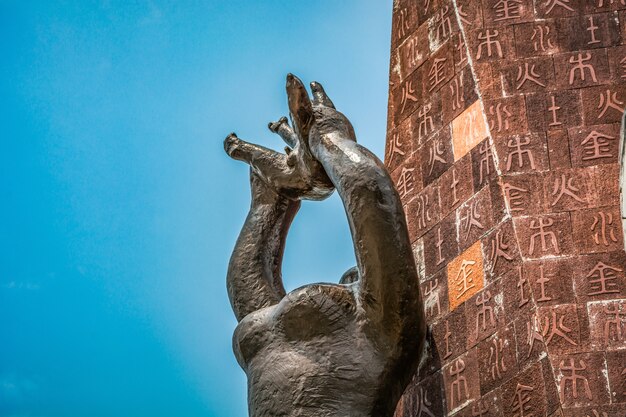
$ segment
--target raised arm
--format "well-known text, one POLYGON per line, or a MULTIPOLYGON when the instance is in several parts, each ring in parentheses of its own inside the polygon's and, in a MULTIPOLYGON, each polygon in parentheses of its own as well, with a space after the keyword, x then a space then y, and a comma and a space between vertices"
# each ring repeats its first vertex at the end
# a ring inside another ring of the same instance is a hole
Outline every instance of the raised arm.
POLYGON ((227 288, 232 307, 238 321, 253 311, 278 303, 285 294, 281 274, 281 265, 287 233, 290 225, 300 206, 300 202, 287 199, 279 195, 268 187, 255 173, 251 172, 252 200, 250 210, 235 246, 228 268, 227 279, 227 288))
MULTIPOLYGON (((287 232, 292 221, 300 206, 300 199, 305 198, 317 200, 325 198, 333 192, 334 188, 319 163, 311 156, 305 143, 300 140, 303 128, 307 128, 306 121, 299 119, 297 115, 291 117, 297 125, 295 132, 289 125, 285 117, 269 125, 270 130, 280 135, 289 146, 284 154, 241 140, 233 132, 224 141, 225 152, 233 158, 249 164, 251 168, 252 201, 250 210, 236 244, 229 264, 227 276, 227 287, 232 307, 238 320, 259 309, 275 304, 283 298, 285 294, 281 274, 281 266, 287 232)), ((294 108, 299 108, 297 99, 293 104, 294 108)))
MULTIPOLYGON (((311 131, 310 144, 313 155, 321 163, 342 199, 351 229, 360 277, 359 297, 370 319, 377 320, 384 328, 395 329, 402 325, 422 327, 421 334, 425 334, 425 323, 420 295, 418 277, 401 201, 383 164, 373 153, 356 143, 353 130, 348 120, 331 106, 314 105, 316 121, 311 131)), ((312 83, 316 104, 324 101, 325 94, 320 84, 312 83)))

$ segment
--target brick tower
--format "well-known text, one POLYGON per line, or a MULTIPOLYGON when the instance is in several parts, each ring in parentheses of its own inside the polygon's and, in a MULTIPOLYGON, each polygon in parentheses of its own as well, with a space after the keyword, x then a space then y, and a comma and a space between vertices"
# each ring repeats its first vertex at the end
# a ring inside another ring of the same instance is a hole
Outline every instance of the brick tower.
POLYGON ((397 416, 539 417, 543 416, 626 417, 626 259, 619 202, 619 164, 620 124, 626 101, 626 0, 398 0, 394 2, 387 146, 385 160, 404 202, 430 328, 429 355, 398 407, 397 416))

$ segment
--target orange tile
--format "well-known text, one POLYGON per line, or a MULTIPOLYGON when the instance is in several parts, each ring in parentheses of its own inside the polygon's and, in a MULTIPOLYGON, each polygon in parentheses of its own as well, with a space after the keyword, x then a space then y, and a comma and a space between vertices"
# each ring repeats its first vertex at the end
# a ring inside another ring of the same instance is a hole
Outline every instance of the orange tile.
POLYGON ((453 149, 455 162, 465 155, 475 146, 488 136, 488 128, 485 122, 481 100, 477 100, 452 121, 453 149))
POLYGON ((480 239, 479 240, 448 264, 448 287, 450 311, 454 309, 482 289, 484 285, 483 258, 480 239))

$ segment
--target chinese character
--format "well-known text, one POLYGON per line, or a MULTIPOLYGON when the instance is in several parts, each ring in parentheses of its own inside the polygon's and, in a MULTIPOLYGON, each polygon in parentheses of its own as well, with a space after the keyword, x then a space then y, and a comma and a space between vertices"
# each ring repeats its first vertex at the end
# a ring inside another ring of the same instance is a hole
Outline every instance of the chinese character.
MULTIPOLYGON (((467 52, 465 46, 465 42, 461 33, 460 35, 460 32, 458 36, 459 40, 458 44, 456 48, 458 52, 459 58, 456 64, 460 67, 466 64, 467 62, 467 52)), ((461 7, 459 6, 458 8, 460 13, 460 11, 461 7)))
POLYGON ((436 417, 429 408, 432 404, 427 397, 427 392, 420 386, 417 397, 417 401, 418 405, 416 417, 420 417, 425 416, 436 417))
POLYGON ((518 74, 516 80, 519 82, 515 88, 519 90, 523 86, 526 81, 530 81, 540 86, 545 87, 545 84, 541 83, 537 77, 539 77, 535 70, 535 64, 532 64, 529 68, 529 63, 525 61, 523 70, 521 64, 518 68, 518 74))
POLYGON ((442 257, 442 245, 444 242, 441 236, 441 227, 439 227, 437 233, 438 237, 436 242, 435 245, 437 247, 438 251, 437 250, 438 255, 437 258, 438 260, 436 264, 437 266, 444 262, 445 258, 442 257))
POLYGON ((552 300, 552 298, 545 295, 545 284, 550 281, 550 278, 546 277, 544 273, 544 265, 540 265, 540 278, 536 282, 540 284, 541 290, 541 297, 536 301, 539 302, 548 301, 552 300))
POLYGON ((558 336, 562 338, 572 345, 577 346, 577 343, 567 336, 572 330, 565 326, 564 323, 565 315, 561 315, 557 320, 557 314, 554 308, 550 309, 551 317, 545 317, 544 324, 542 330, 542 336, 545 341, 545 345, 548 346, 552 340, 554 336, 558 336), (548 336, 546 339, 546 334, 548 336))
POLYGON ((570 11, 575 11, 566 4, 569 4, 569 0, 548 0, 545 5, 548 7, 546 11, 546 14, 550 14, 554 7, 559 6, 564 8, 570 11))
POLYGON ((489 410, 489 405, 480 400, 477 400, 475 404, 473 404, 472 409, 472 417, 481 417, 486 414, 489 410))
POLYGON ((554 47, 549 37, 550 35, 550 27, 546 25, 543 26, 537 26, 533 29, 533 33, 531 37, 533 44, 534 51, 538 52, 540 48, 543 51, 547 51, 546 44, 549 49, 554 47))
POLYGON ((407 104, 409 100, 414 102, 418 102, 418 98, 414 95, 415 91, 412 85, 412 81, 408 81, 403 85, 402 89, 402 93, 401 104, 402 105, 400 113, 403 113, 407 104))
POLYGON ((432 90, 445 80, 445 75, 444 71, 445 67, 443 63, 447 60, 444 58, 435 58, 432 66, 429 72, 429 79, 431 86, 429 89, 430 92, 432 90))
POLYGON ((563 123, 557 121, 557 116, 556 112, 561 109, 561 107, 556 105, 555 98, 554 94, 551 97, 551 105, 548 109, 552 114, 552 122, 548 125, 551 126, 557 126, 562 124, 563 123))
POLYGON ((418 46, 418 40, 415 38, 410 38, 407 42, 407 49, 406 53, 408 62, 411 67, 417 66, 422 57, 422 55, 419 50, 418 46))
POLYGON ((450 17, 448 14, 449 10, 448 6, 443 7, 435 16, 435 20, 438 24, 436 30, 436 35, 437 41, 441 41, 442 39, 447 37, 452 31, 450 17))
POLYGON ((489 290, 486 291, 478 295, 475 302, 480 308, 477 315, 476 322, 476 333, 478 334, 480 326, 484 332, 487 328, 487 317, 489 317, 489 322, 491 327, 495 326, 495 321, 493 311, 493 307, 486 305, 491 299, 491 294, 489 290), (480 325, 482 317, 482 327, 480 325))
POLYGON ((390 147, 389 155, 390 153, 389 162, 390 165, 396 155, 397 154, 404 157, 405 153, 401 148, 403 144, 400 142, 400 138, 398 133, 394 133, 389 143, 389 149, 390 147))
POLYGON ((531 393, 534 388, 529 386, 523 385, 518 382, 516 389, 513 400, 511 404, 513 413, 516 413, 511 417, 532 417, 532 413, 524 414, 529 411, 531 406, 528 404, 531 400, 531 393))
POLYGON ((527 358, 531 356, 534 346, 534 342, 538 341, 543 343, 543 337, 541 332, 540 334, 540 324, 537 315, 533 315, 531 318, 531 321, 527 322, 527 334, 529 349, 528 353, 527 358))
POLYGON ((409 24, 407 20, 408 15, 408 11, 406 7, 399 11, 401 12, 399 13, 398 22, 398 36, 397 34, 398 39, 400 39, 404 37, 406 33, 406 31, 410 28, 409 24))
POLYGON ((401 198, 403 198, 409 193, 413 191, 414 187, 414 178, 413 174, 414 168, 409 168, 403 167, 397 183, 397 189, 401 198))
POLYGON ((465 365, 463 359, 457 359, 455 363, 450 367, 450 376, 457 378, 451 382, 450 388, 451 394, 451 408, 455 408, 462 400, 462 390, 466 394, 464 395, 465 399, 469 399, 469 393, 466 380, 466 378, 460 375, 465 369, 465 365))
POLYGON ((478 34, 478 39, 484 41, 478 45, 477 60, 481 59, 483 55, 483 47, 486 47, 488 57, 491 57, 494 52, 491 46, 495 46, 495 51, 500 59, 503 57, 501 46, 499 40, 493 40, 499 36, 498 30, 487 30, 478 34))
POLYGON ((552 202, 551 206, 555 206, 559 202, 562 197, 566 195, 570 197, 579 202, 585 203, 585 200, 579 197, 573 192, 579 192, 579 189, 573 185, 573 178, 566 179, 565 174, 562 174, 560 179, 556 178, 552 192, 552 196, 557 196, 555 200, 552 202))
POLYGON ((495 120, 491 117, 490 124, 490 129, 494 131, 496 123, 497 121, 497 132, 501 132, 503 130, 509 130, 509 118, 513 115, 509 110, 507 105, 502 105, 502 103, 498 103, 494 106, 493 104, 489 108, 489 112, 491 115, 495 115, 495 120))
POLYGON ((418 199, 417 216, 418 221, 417 225, 419 229, 425 228, 427 226, 427 222, 431 222, 431 218, 429 212, 429 199, 428 195, 420 195, 418 199))
POLYGON ((483 173, 485 170, 486 175, 490 175, 491 171, 490 170, 491 164, 489 163, 493 161, 493 156, 491 148, 488 142, 484 141, 483 143, 479 145, 479 152, 481 156, 479 163, 479 185, 482 185, 484 176, 483 173))
POLYGON ((450 188, 452 192, 454 198, 452 204, 452 206, 459 202, 459 198, 457 196, 457 185, 458 185, 460 181, 456 178, 456 171, 453 167, 452 170, 452 182, 450 188))
POLYGON ((508 148, 513 150, 509 152, 507 160, 506 170, 510 172, 514 157, 517 157, 517 164, 518 168, 523 168, 524 164, 524 157, 525 155, 528 159, 531 169, 536 169, 532 152, 530 149, 522 149, 522 146, 530 145, 530 138, 526 137, 516 136, 508 140, 507 145, 508 148))
POLYGON ((578 53, 576 60, 573 56, 569 58, 569 63, 573 64, 576 63, 577 65, 570 69, 569 78, 569 84, 572 85, 575 79, 576 72, 578 72, 582 81, 585 81, 586 77, 586 73, 585 70, 588 70, 591 77, 594 82, 598 83, 596 76, 594 67, 590 64, 586 64, 586 62, 591 60, 591 55, 588 51, 583 59, 582 53, 578 53))
POLYGON ((554 247, 557 254, 560 252, 557 239, 555 233, 550 231, 546 232, 544 228, 553 226, 555 220, 549 218, 544 222, 544 218, 540 218, 538 222, 532 219, 530 227, 532 229, 538 229, 539 231, 531 236, 530 241, 529 254, 533 255, 535 247, 535 239, 540 237, 541 243, 542 252, 548 251, 546 237, 549 237, 552 245, 554 247))
POLYGON ((520 12, 519 7, 522 2, 521 0, 500 0, 491 8, 495 9, 497 18, 493 21, 498 21, 510 19, 515 19, 520 17, 520 12))
POLYGON ((582 381, 584 392, 587 399, 592 400, 593 398, 587 378, 576 373, 580 371, 586 371, 587 367, 583 359, 579 360, 579 367, 575 366, 573 358, 569 358, 568 363, 563 360, 560 362, 559 369, 563 372, 568 371, 572 373, 569 376, 563 375, 559 384, 561 402, 564 402, 565 390, 569 382, 571 386, 573 398, 578 398, 578 380, 582 381))
POLYGON ((591 160, 603 158, 608 158, 612 157, 610 150, 609 140, 613 140, 616 138, 594 130, 580 143, 583 148, 583 153, 582 160, 591 160))
MULTIPOLYGON (((472 25, 472 24, 468 19, 467 21, 468 14, 463 11, 463 7, 462 5, 458 5, 457 8, 458 14, 463 25, 472 25)), ((625 0, 621 0, 623 1, 625 0)))
POLYGON ((607 317, 604 327, 604 333, 605 343, 609 344, 609 339, 612 333, 616 336, 612 339, 618 342, 621 342, 623 337, 622 328, 623 318, 626 318, 626 312, 621 312, 621 305, 617 303, 613 304, 613 309, 610 309, 610 306, 604 306, 604 313, 608 315, 606 316, 613 315, 613 317, 607 317), (610 332, 612 327, 614 328, 614 332, 610 332))
POLYGON ((619 115, 622 115, 624 111, 624 103, 617 98, 617 92, 611 92, 608 88, 605 93, 601 93, 599 102, 598 109, 602 108, 601 113, 597 117, 598 119, 603 117, 609 108, 613 109, 617 111, 619 115))
POLYGON ((523 195, 520 193, 527 193, 529 190, 518 187, 512 185, 506 182, 503 187, 509 207, 511 212, 518 211, 522 211, 525 209, 523 195))
POLYGON ((503 236, 501 235, 501 231, 497 231, 495 237, 491 241, 491 261, 492 265, 491 270, 492 273, 495 269, 499 259, 502 258, 506 259, 507 261, 511 261, 513 258, 506 253, 510 245, 505 244, 503 240, 503 236))
MULTIPOLYGON (((529 302, 529 299, 525 297, 524 289, 524 285, 528 283, 528 280, 523 276, 522 267, 518 265, 518 271, 519 279, 516 285, 519 288, 520 292, 520 302, 518 303, 518 307, 522 307, 529 302)), ((530 340, 530 335, 529 338, 530 340)), ((531 349, 532 351, 532 346, 531 349)))
POLYGON ((600 245, 609 246, 609 239, 613 242, 619 242, 615 234, 615 229, 613 228, 607 231, 607 225, 612 227, 613 223, 613 217, 612 213, 605 213, 601 211, 596 215, 594 215, 594 221, 591 227, 591 231, 594 232, 593 237, 594 241, 596 245, 600 245), (596 226, 598 229, 596 232, 596 226))
POLYGON ((504 340, 502 339, 494 338, 490 347, 490 354, 489 361, 491 369, 491 374, 494 381, 502 377, 501 373, 508 371, 504 363, 504 358, 501 356, 503 351, 504 345, 504 340))
POLYGON ((460 269, 457 275, 455 280, 457 283, 457 289, 459 292, 455 298, 460 299, 467 291, 476 286, 473 282, 473 278, 470 276, 473 272, 472 268, 468 268, 476 264, 476 261, 470 260, 463 260, 461 264, 460 269))
POLYGON ((601 41, 596 39, 595 33, 596 31, 599 27, 594 24, 593 16, 589 16, 589 26, 586 30, 591 33, 591 41, 587 42, 587 44, 591 44, 600 43, 601 41))
POLYGON ((589 274, 585 277, 588 279, 593 277, 594 279, 588 281, 590 288, 593 292, 587 294, 588 296, 592 296, 613 293, 617 293, 621 292, 616 287, 618 283, 612 282, 618 278, 615 272, 623 272, 623 270, 619 268, 610 266, 599 261, 589 274))
POLYGON ((424 292, 425 299, 424 306, 427 316, 435 316, 440 314, 440 306, 439 293, 433 291, 438 288, 438 279, 436 279, 428 283, 426 288, 424 292), (436 315, 434 312, 435 306, 437 310, 436 315))
POLYGON ((434 168, 435 162, 439 162, 445 165, 446 161, 442 156, 444 155, 444 151, 442 147, 443 145, 440 139, 436 138, 433 142, 433 146, 429 150, 429 163, 430 169, 428 175, 431 175, 434 168))
POLYGON ((484 229, 484 226, 479 222, 480 216, 477 210, 478 204, 475 203, 470 205, 467 211, 466 216, 461 220, 465 220, 465 232, 466 230, 465 240, 467 240, 471 231, 472 227, 476 227, 480 229, 484 229))
POLYGON ((431 110, 433 104, 429 103, 421 108, 418 113, 418 118, 422 119, 418 126, 418 138, 421 140, 423 136, 429 135, 429 131, 433 132, 434 128, 432 117, 428 115, 431 110))
POLYGON ((449 85, 451 91, 452 99, 452 111, 458 110, 462 108, 462 104, 465 100, 462 94, 463 81, 463 77, 459 76, 454 79, 449 85))

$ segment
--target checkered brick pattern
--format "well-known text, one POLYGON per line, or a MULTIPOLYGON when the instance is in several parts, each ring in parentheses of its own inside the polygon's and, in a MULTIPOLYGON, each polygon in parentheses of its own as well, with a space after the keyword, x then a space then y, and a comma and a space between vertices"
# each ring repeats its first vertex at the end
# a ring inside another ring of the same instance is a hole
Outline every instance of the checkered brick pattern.
POLYGON ((402 398, 396 413, 398 417, 472 416, 532 417, 626 417, 626 257, 619 204, 619 160, 620 122, 626 104, 626 0, 395 0, 393 10, 387 145, 385 161, 404 203, 411 238, 420 273, 421 291, 429 324, 428 357, 402 398))

